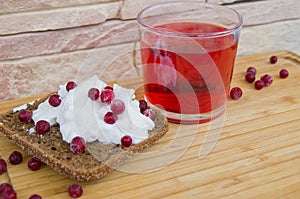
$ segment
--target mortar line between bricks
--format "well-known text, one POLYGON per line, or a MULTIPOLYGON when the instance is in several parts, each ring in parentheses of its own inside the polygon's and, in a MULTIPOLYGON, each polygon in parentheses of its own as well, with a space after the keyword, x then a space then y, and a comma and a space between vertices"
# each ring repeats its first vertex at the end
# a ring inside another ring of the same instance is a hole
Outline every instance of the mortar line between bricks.
MULTIPOLYGON (((54 31, 59 31, 63 30, 74 29, 78 28, 96 26, 102 24, 109 21, 136 21, 136 18, 123 19, 119 18, 109 18, 111 19, 106 19, 104 22, 92 24, 83 25, 79 26, 68 27, 53 29, 43 30, 39 30, 20 32, 14 33, 2 34, 0 31, 0 37, 3 36, 3 37, 8 36, 12 36, 24 34, 36 33, 40 33, 54 31)), ((261 23, 249 24, 251 25, 244 24, 243 27, 252 27, 257 26, 266 25, 274 23, 291 21, 295 21, 300 20, 299 16, 298 18, 290 18, 278 20, 271 21, 269 22, 261 23)))
MULTIPOLYGON (((112 44, 100 46, 99 47, 85 48, 75 49, 71 51, 59 52, 53 52, 48 54, 38 55, 29 56, 23 57, 17 57, 9 59, 0 59, 0 63, 9 63, 16 62, 33 58, 43 57, 52 56, 63 54, 79 52, 83 52, 88 51, 93 49, 97 49, 109 47, 115 46, 122 45, 130 44, 135 42, 138 40, 133 40, 135 41, 116 43, 117 44, 112 44)), ((274 24, 284 22, 288 22, 285 20, 279 20, 275 22, 264 23, 259 25, 247 25, 243 27, 245 28, 249 28, 254 27, 263 26, 267 24, 274 24)), ((287 20, 291 22, 294 21, 299 21, 300 19, 300 18, 294 18, 296 19, 287 20)))
POLYGON ((275 23, 284 22, 291 21, 295 21, 300 20, 300 18, 289 18, 291 19, 287 19, 275 20, 270 22, 260 23, 248 25, 243 25, 243 27, 251 27, 260 26, 267 25, 275 23))
POLYGON ((227 3, 222 3, 222 5, 234 5, 246 3, 252 3, 264 1, 268 1, 266 0, 238 0, 233 2, 227 3))
POLYGON ((100 23, 89 24, 77 26, 67 27, 60 28, 54 29, 40 30, 26 31, 22 32, 10 33, 4 34, 0 32, 0 37, 3 36, 3 37, 8 36, 14 36, 24 34, 37 33, 41 33, 53 31, 60 31, 64 30, 80 28, 87 27, 96 26, 102 24, 106 23, 104 22, 115 21, 136 21, 136 18, 127 19, 115 18, 109 18, 111 19, 106 19, 106 20, 100 23))
POLYGON ((116 14, 116 18, 121 18, 121 12, 125 3, 125 0, 121 0, 119 5, 118 10, 116 14))
POLYGON ((17 11, 6 12, 0 13, 0 15, 9 15, 18 14, 34 12, 45 11, 49 11, 61 9, 65 9, 79 7, 91 6, 96 5, 112 3, 124 1, 122 0, 110 0, 112 1, 103 2, 93 3, 73 5, 57 7, 42 8, 38 9, 31 9, 27 10, 17 11))
POLYGON ((122 45, 131 44, 137 41, 133 41, 131 42, 126 42, 114 44, 111 44, 104 46, 95 47, 82 49, 77 49, 72 51, 64 52, 58 52, 46 54, 34 56, 30 56, 22 58, 18 58, 6 60, 1 60, 0 58, 0 63, 3 64, 8 64, 12 62, 18 63, 16 62, 22 62, 24 60, 28 60, 43 57, 49 57, 49 58, 66 54, 70 54, 78 52, 92 51, 94 49, 98 49, 102 48, 111 47, 122 45))

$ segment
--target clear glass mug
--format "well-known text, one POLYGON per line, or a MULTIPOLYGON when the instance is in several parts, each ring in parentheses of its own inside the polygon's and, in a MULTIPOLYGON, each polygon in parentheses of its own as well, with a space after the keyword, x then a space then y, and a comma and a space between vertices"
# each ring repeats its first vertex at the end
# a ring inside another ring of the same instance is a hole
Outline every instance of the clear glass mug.
POLYGON ((183 123, 200 123, 209 121, 224 113, 231 82, 238 43, 240 31, 243 23, 241 15, 234 10, 224 6, 197 2, 188 1, 186 2, 173 2, 157 4, 146 8, 139 13, 137 19, 140 31, 140 43, 144 85, 144 92, 145 98, 151 107, 162 110, 170 122, 183 123))

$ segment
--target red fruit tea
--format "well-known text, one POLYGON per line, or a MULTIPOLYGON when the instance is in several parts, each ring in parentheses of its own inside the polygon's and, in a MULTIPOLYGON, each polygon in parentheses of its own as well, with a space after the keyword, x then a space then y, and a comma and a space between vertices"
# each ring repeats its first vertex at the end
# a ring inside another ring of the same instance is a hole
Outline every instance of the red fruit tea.
POLYGON ((187 22, 177 22, 173 23, 165 24, 155 27, 160 29, 175 33, 174 35, 160 36, 151 33, 144 35, 144 39, 141 43, 141 47, 144 79, 144 88, 145 96, 151 104, 161 106, 167 111, 176 113, 191 114, 208 113, 225 105, 225 101, 228 95, 233 71, 234 62, 237 50, 237 37, 231 34, 222 34, 219 36, 205 37, 201 34, 215 33, 228 30, 226 28, 214 24, 187 22), (176 33, 181 34, 180 39, 177 39, 176 33), (186 33, 182 38, 182 33, 186 33))

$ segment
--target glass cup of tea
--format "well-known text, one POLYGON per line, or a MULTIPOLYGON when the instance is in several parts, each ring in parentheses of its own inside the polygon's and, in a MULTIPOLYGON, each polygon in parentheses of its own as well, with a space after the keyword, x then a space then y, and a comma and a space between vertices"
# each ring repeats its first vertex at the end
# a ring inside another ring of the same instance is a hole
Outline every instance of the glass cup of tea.
POLYGON ((139 25, 141 57, 144 85, 144 96, 151 108, 158 109, 164 113, 170 122, 181 123, 200 123, 210 121, 219 116, 225 112, 226 104, 233 72, 240 31, 243 23, 241 15, 234 10, 225 6, 189 1, 184 2, 173 2, 157 4, 146 8, 139 12, 137 19, 139 25))

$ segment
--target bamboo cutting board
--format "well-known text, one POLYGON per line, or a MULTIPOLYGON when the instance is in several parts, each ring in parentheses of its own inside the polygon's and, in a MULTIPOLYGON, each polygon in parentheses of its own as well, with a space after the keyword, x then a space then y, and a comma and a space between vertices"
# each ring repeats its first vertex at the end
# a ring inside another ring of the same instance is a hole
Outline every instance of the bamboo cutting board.
MULTIPOLYGON (((84 191, 82 198, 94 199, 103 198, 256 198, 300 198, 300 57, 290 52, 280 51, 237 58, 232 85, 243 88, 243 97, 236 101, 228 99, 226 114, 213 122, 199 125, 179 125, 170 123, 170 129, 168 134, 154 146, 144 151, 142 155, 138 155, 118 170, 99 180, 82 184, 84 191), (273 76, 274 80, 272 85, 259 91, 254 89, 254 85, 247 83, 244 79, 245 69, 250 66, 256 66, 259 77, 267 73, 273 76), (277 74, 282 67, 289 70, 290 74, 287 79, 280 79, 277 74), (268 59, 273 54, 278 56, 279 60, 276 64, 268 64, 268 59)), ((69 198, 67 191, 68 186, 76 181, 61 176, 45 165, 39 170, 34 172, 27 169, 27 161, 31 158, 0 134, 0 156, 6 160, 13 150, 20 150, 24 156, 24 161, 19 165, 8 165, 8 172, 0 176, 0 183, 7 182, 11 183, 17 192, 19 198, 26 198, 35 193, 50 199, 69 198)), ((0 103, 0 111, 1 113, 41 96, 34 96, 0 103)), ((137 97, 142 98, 141 78, 120 81, 118 84, 137 89, 137 97)))

